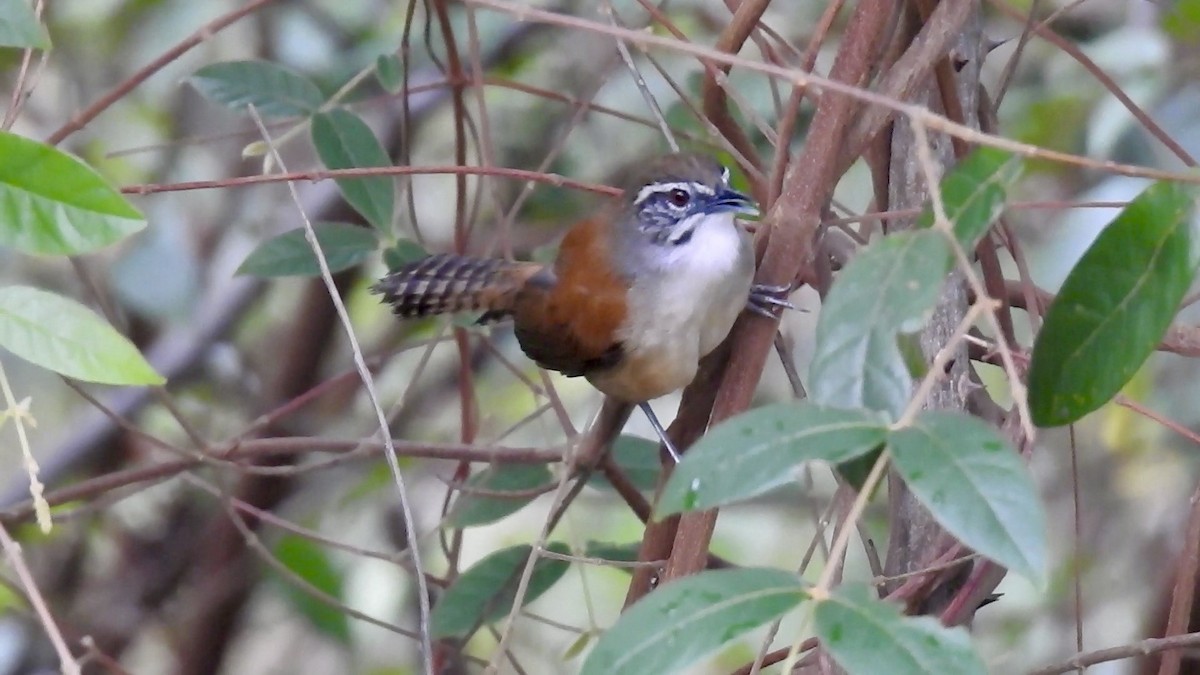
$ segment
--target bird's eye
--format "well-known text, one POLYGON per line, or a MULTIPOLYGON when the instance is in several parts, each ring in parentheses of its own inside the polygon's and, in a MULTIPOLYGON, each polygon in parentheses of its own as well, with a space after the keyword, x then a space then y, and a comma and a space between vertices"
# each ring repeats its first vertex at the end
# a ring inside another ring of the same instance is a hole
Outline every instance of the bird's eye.
POLYGON ((668 194, 668 198, 672 205, 679 207, 684 207, 690 202, 690 194, 685 190, 677 188, 672 190, 668 194))

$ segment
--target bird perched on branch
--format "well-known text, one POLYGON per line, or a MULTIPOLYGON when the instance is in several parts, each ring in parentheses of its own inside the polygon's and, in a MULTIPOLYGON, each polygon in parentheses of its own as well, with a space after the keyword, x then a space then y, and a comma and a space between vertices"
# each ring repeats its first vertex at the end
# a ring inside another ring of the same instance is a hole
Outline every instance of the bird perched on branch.
POLYGON ((730 186, 730 171, 708 156, 678 152, 652 160, 628 175, 623 192, 594 217, 578 222, 565 235, 553 265, 446 254, 433 255, 395 269, 373 287, 402 319, 482 309, 481 323, 511 318, 521 350, 540 366, 570 376, 585 376, 597 389, 620 402, 640 405, 676 462, 679 455, 647 402, 685 387, 695 377, 699 360, 724 340, 740 312, 745 308, 773 317, 772 308, 792 306, 783 298, 789 288, 753 285, 754 257, 749 235, 735 220, 735 214, 757 212, 752 200, 730 186))

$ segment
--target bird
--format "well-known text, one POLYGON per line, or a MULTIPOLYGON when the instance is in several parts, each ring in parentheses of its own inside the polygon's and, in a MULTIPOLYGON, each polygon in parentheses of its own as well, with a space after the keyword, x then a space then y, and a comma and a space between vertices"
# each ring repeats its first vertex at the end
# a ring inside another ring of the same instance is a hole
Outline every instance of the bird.
POLYGON ((758 213, 754 201, 730 185, 730 170, 709 155, 685 152, 667 154, 647 161, 627 172, 620 195, 566 231, 552 264, 438 253, 395 268, 371 288, 402 319, 482 310, 481 325, 511 318, 520 349, 539 366, 572 377, 582 376, 612 400, 641 407, 675 463, 680 456, 648 402, 683 388, 695 377, 700 359, 721 344, 744 308, 775 319, 774 309, 793 306, 785 299, 790 287, 753 284, 755 261, 750 234, 736 221, 736 215, 758 213))

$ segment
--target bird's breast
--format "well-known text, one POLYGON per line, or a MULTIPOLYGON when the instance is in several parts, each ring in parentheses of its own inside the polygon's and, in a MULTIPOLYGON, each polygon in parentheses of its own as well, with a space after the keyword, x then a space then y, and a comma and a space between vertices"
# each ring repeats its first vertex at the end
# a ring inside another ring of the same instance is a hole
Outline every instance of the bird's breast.
POLYGON ((689 241, 666 252, 660 268, 638 276, 626 299, 630 310, 620 332, 624 356, 616 368, 590 378, 601 391, 630 400, 646 400, 661 396, 686 386, 695 376, 699 359, 713 350, 725 338, 747 301, 754 269, 749 236, 734 223, 732 213, 712 216, 698 227, 689 241))

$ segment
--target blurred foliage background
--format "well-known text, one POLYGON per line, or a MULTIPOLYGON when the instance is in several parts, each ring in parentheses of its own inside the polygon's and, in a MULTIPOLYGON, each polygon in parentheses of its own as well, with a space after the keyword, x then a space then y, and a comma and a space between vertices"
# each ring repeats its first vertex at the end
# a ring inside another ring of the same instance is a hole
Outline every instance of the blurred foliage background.
MULTIPOLYGON (((455 461, 408 459, 402 465, 417 521, 405 524, 385 465, 376 451, 307 452, 307 445, 251 465, 238 462, 167 471, 133 482, 130 472, 182 459, 152 441, 153 436, 185 449, 255 437, 366 438, 375 425, 323 287, 311 278, 260 279, 235 273, 260 242, 300 226, 300 215, 283 184, 259 184, 132 196, 151 226, 123 245, 74 261, 28 257, 0 248, 0 284, 25 283, 114 307, 122 328, 171 379, 170 397, 89 386, 82 389, 142 431, 120 427, 57 376, 0 353, 19 397, 30 396, 37 425, 30 437, 50 490, 110 475, 56 509, 56 529, 44 536, 18 510, 28 483, 9 427, 0 431, 0 515, 21 541, 43 592, 70 638, 93 637, 90 670, 141 673, 418 673, 413 642, 344 608, 411 629, 416 614, 413 586, 389 559, 405 551, 405 527, 414 527, 432 576, 463 569, 498 548, 530 542, 546 519, 548 496, 486 526, 440 529, 454 503, 455 461), (243 512, 245 532, 229 525, 232 498, 264 510, 243 512), (319 394, 281 415, 271 414, 315 387, 319 394), (314 600, 313 586, 340 605, 314 600)), ((206 64, 260 58, 303 73, 330 96, 349 84, 342 99, 368 122, 396 165, 454 166, 456 111, 445 76, 447 40, 425 2, 274 1, 173 59, 64 143, 121 187, 252 176, 263 170, 260 135, 248 118, 202 98, 186 79, 206 64), (373 72, 381 58, 408 71, 409 96, 373 72)), ((1111 404, 1075 428, 1042 434, 1033 465, 1051 514, 1052 585, 1043 591, 1011 576, 976 620, 973 636, 994 673, 1024 672, 1075 652, 1074 579, 1081 583, 1083 643, 1093 649, 1158 634, 1197 468, 1193 447, 1155 420, 1111 404)), ((1200 155, 1200 0, 984 3, 984 34, 996 43, 982 68, 993 95, 1012 69, 998 120, 1002 136, 1097 159, 1174 169, 1182 166, 1063 45, 1022 35, 1024 12, 1046 19, 1064 44, 1081 52, 1193 155, 1200 155)), ((592 183, 611 183, 621 166, 667 148, 627 67, 606 35, 521 22, 504 13, 450 3, 451 31, 487 80, 464 97, 470 122, 467 164, 545 171, 592 183)), ((565 442, 562 428, 529 383, 553 385, 576 429, 584 427, 601 399, 586 383, 553 376, 544 384, 505 328, 454 333, 443 320, 398 324, 366 289, 386 269, 379 255, 336 275, 398 439, 551 449, 565 442)), ((53 50, 32 57, 28 91, 12 131, 39 140, 171 46, 240 3, 167 0, 64 0, 43 8, 53 50)), ((397 177, 397 209, 383 247, 407 240, 429 251, 450 250, 460 218, 472 228, 467 250, 545 259, 563 228, 598 202, 585 190, 499 178, 467 177, 461 214, 455 175, 397 177)), ((1039 286, 1053 292, 1096 233, 1146 182, 1035 160, 1009 210, 1039 286)), ((616 569, 578 565, 536 603, 509 645, 523 673, 573 673, 579 636, 608 626, 619 611, 628 575, 616 569)), ((796 567, 834 491, 826 471, 815 468, 792 490, 721 512, 713 551, 737 563, 796 567)), ((664 51, 634 57, 676 133, 696 147, 711 147, 711 133, 695 114, 702 69, 694 58, 664 51)), ((1125 395, 1192 430, 1200 428, 1200 372, 1189 358, 1157 352, 1125 395)), ((44 673, 56 663, 14 580, 6 572, 0 585, 0 673, 44 673)), ((588 489, 563 523, 563 537, 581 552, 590 540, 631 545, 643 528, 608 488, 588 489)), ((774 124, 788 91, 765 77, 736 70, 730 75, 744 129, 758 117, 774 124)), ((692 42, 710 46, 731 15, 718 0, 673 0, 663 10, 692 42)), ((776 0, 763 21, 800 53, 825 7, 822 3, 776 0)), ((314 220, 362 222, 329 180, 297 183, 301 203, 314 220)), ((269 123, 291 171, 320 169, 306 130, 278 119, 269 123)), ((816 311, 788 313, 780 327, 804 378, 816 311)), ((858 165, 839 184, 837 202, 847 216, 870 208, 870 175, 858 165)), ((752 658, 757 639, 725 649, 698 672, 726 672, 752 658)), ((773 359, 755 398, 764 403, 792 396, 782 367, 773 359)), ((0 48, 0 84, 6 101, 16 95, 22 52, 0 48)), ((604 22, 596 2, 567 2, 537 5, 604 22)), ((647 13, 631 0, 612 3, 623 25, 645 26, 647 13)), ((838 19, 816 62, 826 73, 843 22, 838 19)), ((1096 674, 1141 672, 1131 660, 1095 667, 1096 674)), ((483 630, 470 651, 488 655, 497 635, 483 630)), ((645 421, 635 416, 626 433, 652 438, 645 421)), ((804 288, 792 300, 815 311, 816 294, 804 288)), ((792 148, 805 143, 806 103, 792 148)), ((670 397, 655 405, 665 420, 678 402, 670 397)), ((882 511, 871 511, 868 526, 883 532, 882 511)), ((761 153, 774 154, 760 133, 753 135, 761 153)))

